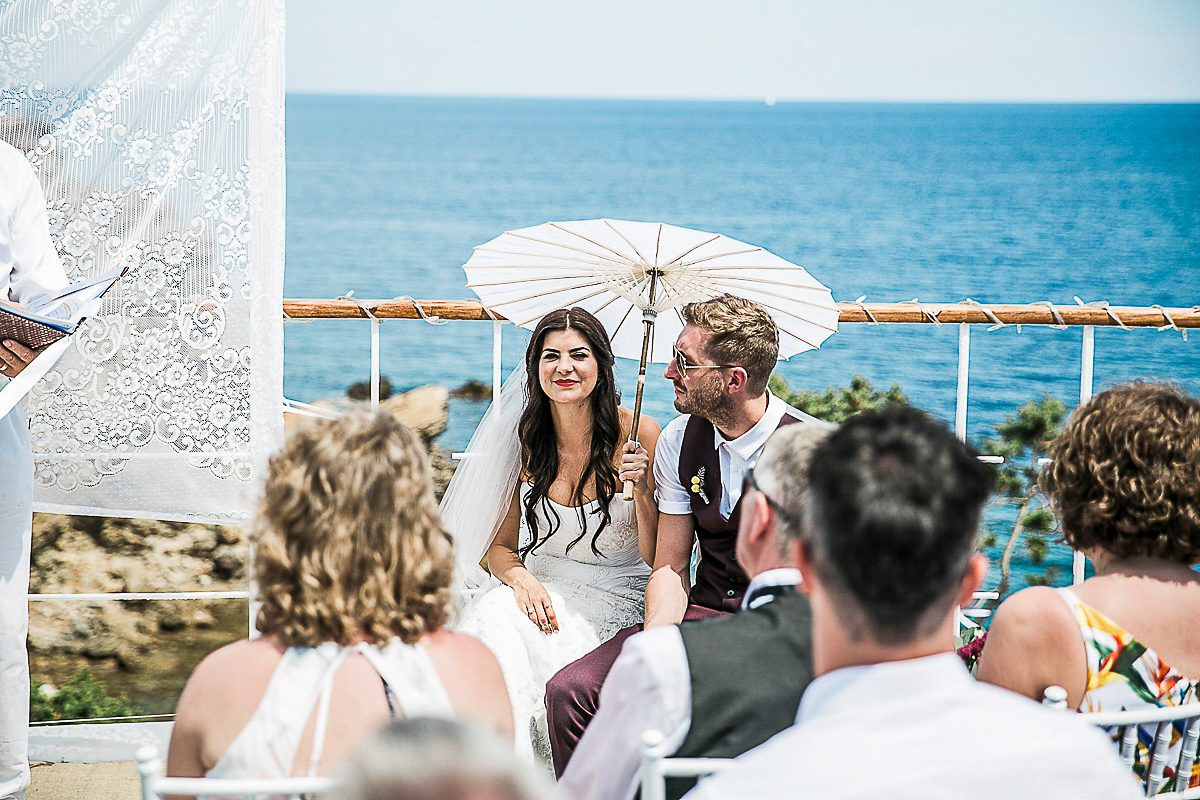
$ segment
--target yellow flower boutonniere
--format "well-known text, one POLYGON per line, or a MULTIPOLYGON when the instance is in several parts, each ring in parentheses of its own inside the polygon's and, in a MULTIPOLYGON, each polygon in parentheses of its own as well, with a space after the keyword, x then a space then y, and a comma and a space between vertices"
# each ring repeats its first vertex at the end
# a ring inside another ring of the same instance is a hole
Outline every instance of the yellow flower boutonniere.
POLYGON ((704 489, 704 481, 706 468, 702 465, 691 479, 690 491, 699 495, 700 498, 704 504, 708 504, 710 500, 704 489))

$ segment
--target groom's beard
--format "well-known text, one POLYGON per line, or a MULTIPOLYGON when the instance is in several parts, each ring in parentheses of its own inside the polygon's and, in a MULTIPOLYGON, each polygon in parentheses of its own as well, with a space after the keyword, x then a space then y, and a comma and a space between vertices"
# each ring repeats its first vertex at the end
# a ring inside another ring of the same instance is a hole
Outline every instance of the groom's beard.
POLYGON ((718 428, 722 427, 721 423, 730 419, 733 401, 730 395, 725 391, 723 380, 718 370, 711 370, 710 375, 698 381, 693 381, 687 386, 677 380, 674 384, 685 392, 681 395, 677 395, 674 401, 675 409, 681 413, 703 417, 714 423, 718 428))

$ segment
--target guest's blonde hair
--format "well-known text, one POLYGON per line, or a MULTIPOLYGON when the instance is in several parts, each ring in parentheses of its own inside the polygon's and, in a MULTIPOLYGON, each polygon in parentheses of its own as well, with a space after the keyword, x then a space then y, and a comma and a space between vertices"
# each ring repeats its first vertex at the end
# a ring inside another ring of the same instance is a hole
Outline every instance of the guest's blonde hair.
POLYGON ((395 636, 408 644, 444 625, 448 617, 453 560, 452 539, 439 520, 427 457, 417 436, 388 411, 357 411, 333 422, 312 423, 292 433, 279 453, 271 459, 264 496, 255 525, 254 571, 260 607, 255 627, 291 646, 314 646, 330 640, 346 646, 361 638, 380 644, 395 636))
POLYGON ((779 335, 777 326, 763 307, 751 301, 728 293, 708 300, 690 303, 682 307, 681 312, 685 322, 708 331, 712 335, 705 347, 706 355, 718 364, 740 366, 747 372, 747 391, 752 396, 761 396, 766 390, 769 378, 777 363, 779 351, 779 335))

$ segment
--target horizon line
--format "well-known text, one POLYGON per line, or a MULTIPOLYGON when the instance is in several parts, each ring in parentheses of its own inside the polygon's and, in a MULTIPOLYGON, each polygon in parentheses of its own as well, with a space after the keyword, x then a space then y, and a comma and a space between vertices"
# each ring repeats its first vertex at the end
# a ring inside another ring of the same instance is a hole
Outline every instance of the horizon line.
POLYGON ((1200 105, 1200 96, 1193 98, 1012 98, 1001 99, 952 97, 942 98, 859 98, 855 97, 833 98, 778 97, 767 95, 750 97, 742 96, 565 95, 553 94, 498 94, 395 92, 348 89, 285 89, 286 95, 370 97, 411 99, 561 101, 642 102, 669 103, 740 103, 762 105, 770 107, 777 105, 855 104, 876 105, 1069 105, 1200 105))

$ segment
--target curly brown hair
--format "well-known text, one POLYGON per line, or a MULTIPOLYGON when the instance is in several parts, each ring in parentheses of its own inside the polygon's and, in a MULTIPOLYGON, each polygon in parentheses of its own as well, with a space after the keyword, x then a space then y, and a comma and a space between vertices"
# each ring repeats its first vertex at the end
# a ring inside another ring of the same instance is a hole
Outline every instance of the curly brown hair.
POLYGON ((358 411, 332 422, 314 422, 290 434, 282 450, 271 459, 264 495, 254 528, 254 571, 259 608, 255 627, 264 634, 273 634, 288 646, 314 646, 330 640, 346 646, 362 638, 380 645, 395 636, 408 644, 442 627, 448 619, 453 562, 452 540, 439 518, 427 457, 418 437, 388 411, 358 411))
POLYGON ((1191 564, 1200 561, 1200 402, 1173 385, 1138 382, 1119 386, 1097 394, 1073 413, 1064 431, 1051 448, 1052 462, 1042 470, 1039 483, 1051 498, 1067 542, 1076 549, 1099 547, 1117 557, 1144 556, 1191 564))

